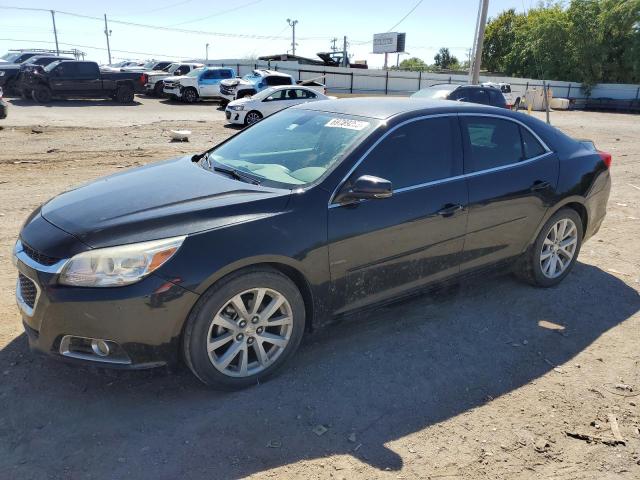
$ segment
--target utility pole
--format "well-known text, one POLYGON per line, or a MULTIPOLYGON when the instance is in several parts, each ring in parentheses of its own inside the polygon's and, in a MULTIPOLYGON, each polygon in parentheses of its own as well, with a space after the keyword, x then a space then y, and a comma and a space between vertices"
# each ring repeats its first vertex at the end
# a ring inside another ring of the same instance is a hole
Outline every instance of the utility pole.
POLYGON ((208 62, 208 55, 209 47, 209 43, 206 43, 206 59, 208 62))
POLYGON ((332 43, 331 48, 332 52, 334 52, 334 53, 338 51, 338 46, 337 48, 336 44, 338 40, 335 36, 334 39, 333 37, 330 41, 331 45, 332 43))
POLYGON ((480 9, 480 14, 478 18, 477 35, 475 42, 475 48, 471 81, 471 84, 479 84, 479 77, 484 38, 484 35, 487 19, 489 0, 480 0, 481 4, 480 9))
POLYGON ((384 64, 383 69, 386 70, 388 69, 388 54, 386 51, 384 54, 384 64))
POLYGON ((109 36, 111 35, 111 31, 108 28, 106 12, 104 15, 105 30, 104 31, 106 38, 108 54, 109 64, 111 64, 112 60, 110 48, 109 36))
POLYGON ((298 22, 298 20, 292 20, 288 18, 287 17, 287 22, 292 28, 292 44, 291 42, 292 48, 292 55, 296 56, 295 55, 296 50, 295 31, 296 25, 298 22))
POLYGON ((347 43, 347 36, 343 36, 343 51, 342 66, 344 67, 348 67, 348 62, 347 43))
POLYGON ((54 34, 56 47, 56 54, 59 55, 59 48, 58 41, 56 24, 55 19, 55 11, 53 10, 49 11, 51 12, 53 27, 54 34))

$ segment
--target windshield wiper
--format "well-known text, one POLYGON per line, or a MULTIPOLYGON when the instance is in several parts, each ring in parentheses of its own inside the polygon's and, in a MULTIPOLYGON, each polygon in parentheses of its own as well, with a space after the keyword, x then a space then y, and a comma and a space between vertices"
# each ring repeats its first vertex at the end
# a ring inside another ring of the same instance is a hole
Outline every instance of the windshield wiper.
MULTIPOLYGON (((260 181, 259 181, 252 176, 244 173, 240 170, 222 166, 218 165, 213 165, 212 168, 216 171, 227 174, 238 180, 244 181, 256 185, 260 185, 260 181)), ((207 162, 209 162, 208 155, 206 158, 207 162)))

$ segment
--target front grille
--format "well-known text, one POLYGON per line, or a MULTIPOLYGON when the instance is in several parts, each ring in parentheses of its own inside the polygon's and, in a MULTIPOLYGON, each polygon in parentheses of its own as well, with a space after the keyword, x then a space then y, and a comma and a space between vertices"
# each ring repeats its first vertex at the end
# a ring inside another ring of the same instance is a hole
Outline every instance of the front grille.
POLYGON ((235 91, 235 87, 232 87, 224 85, 220 85, 220 91, 222 94, 229 95, 234 95, 235 91))
POLYGON ((33 309, 34 307, 37 295, 37 290, 34 282, 27 277, 20 273, 19 274, 19 291, 18 293, 21 299, 29 308, 33 309))
POLYGON ((36 262, 42 265, 46 266, 50 266, 55 264, 61 260, 54 257, 48 256, 37 251, 29 246, 23 242, 22 245, 25 254, 30 258, 36 262))
POLYGON ((173 82, 164 82, 164 87, 167 88, 173 88, 177 85, 173 82))

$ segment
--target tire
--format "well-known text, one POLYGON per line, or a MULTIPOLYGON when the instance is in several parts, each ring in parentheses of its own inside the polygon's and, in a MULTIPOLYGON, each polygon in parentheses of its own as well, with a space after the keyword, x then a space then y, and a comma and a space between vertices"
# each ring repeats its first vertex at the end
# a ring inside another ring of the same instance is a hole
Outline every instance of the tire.
POLYGON ((20 97, 25 100, 28 100, 33 98, 32 93, 34 92, 22 89, 20 91, 20 97))
POLYGON ((134 91, 132 87, 127 85, 122 85, 117 88, 115 95, 115 100, 119 103, 132 103, 134 100, 134 91))
POLYGON ((183 337, 183 350, 185 361, 196 377, 209 386, 225 390, 235 390, 258 384, 274 374, 283 366, 299 347, 305 328, 305 307, 303 299, 295 284, 286 276, 274 269, 266 267, 244 269, 228 276, 211 287, 199 300, 187 319, 183 337), (284 299, 282 304, 272 313, 267 310, 275 299, 284 299), (242 302, 246 315, 237 314, 241 310, 232 306, 232 300, 242 302), (275 326, 267 326, 266 320, 275 320, 284 324, 275 326), (263 299, 255 310, 259 314, 253 315, 256 297, 263 299), (265 339, 269 336, 283 345, 279 346, 265 339), (262 290, 262 296, 255 295, 262 290), (209 354, 209 344, 212 349, 209 354))
POLYGON ((263 118, 263 115, 259 112, 255 110, 251 111, 246 114, 244 122, 245 126, 248 126, 258 122, 263 118))
POLYGON ((52 99, 52 93, 49 87, 41 85, 34 88, 32 92, 32 99, 38 103, 49 103, 52 99))
POLYGON ((182 96, 182 100, 186 103, 194 103, 197 101, 199 97, 197 91, 193 88, 186 88, 183 92, 182 96))
POLYGON ((554 214, 544 225, 535 241, 524 255, 516 272, 521 279, 532 285, 545 288, 552 287, 558 284, 570 273, 574 266, 580 251, 583 235, 583 228, 582 219, 574 209, 564 208, 554 214), (556 236, 552 231, 555 227, 560 235, 556 236))
POLYGON ((154 96, 161 98, 164 97, 164 82, 162 81, 157 81, 154 86, 153 91, 154 96))

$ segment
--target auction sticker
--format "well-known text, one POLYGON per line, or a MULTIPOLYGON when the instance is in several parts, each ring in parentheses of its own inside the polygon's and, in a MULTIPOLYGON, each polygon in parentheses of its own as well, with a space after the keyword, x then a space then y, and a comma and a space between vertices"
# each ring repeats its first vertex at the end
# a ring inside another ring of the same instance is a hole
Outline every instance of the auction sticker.
POLYGON ((355 130, 359 131, 364 129, 369 126, 369 122, 357 120, 338 118, 334 118, 325 124, 325 127, 340 128, 355 130))

